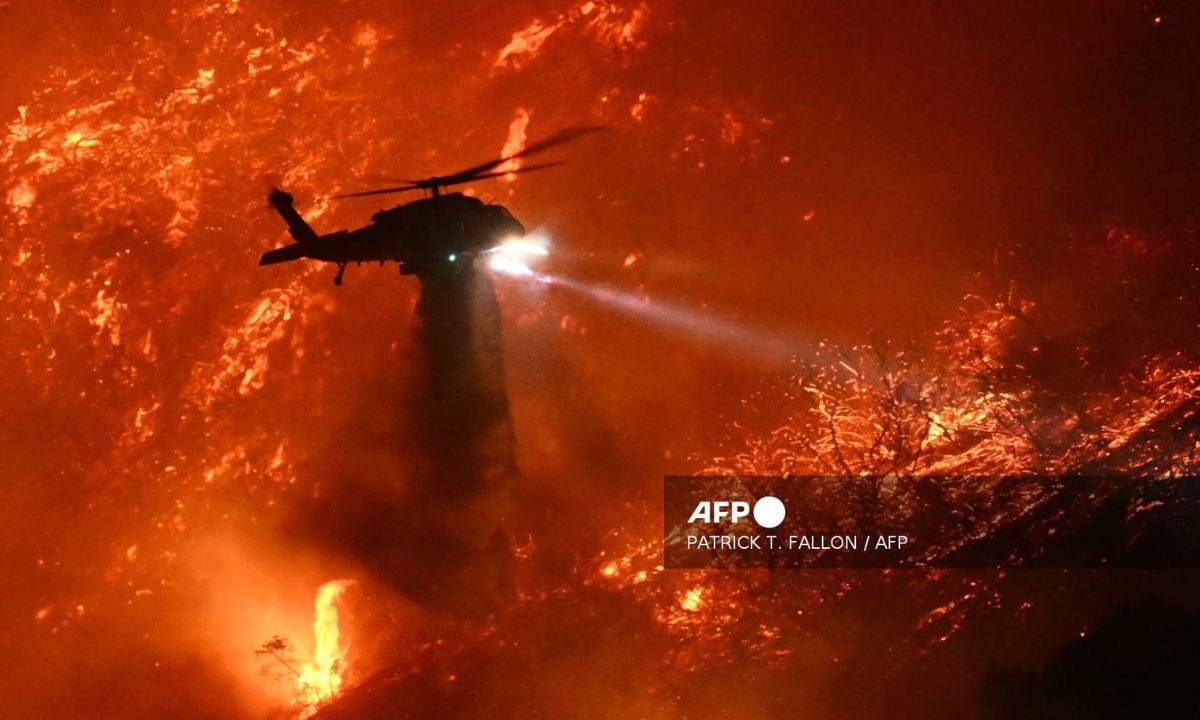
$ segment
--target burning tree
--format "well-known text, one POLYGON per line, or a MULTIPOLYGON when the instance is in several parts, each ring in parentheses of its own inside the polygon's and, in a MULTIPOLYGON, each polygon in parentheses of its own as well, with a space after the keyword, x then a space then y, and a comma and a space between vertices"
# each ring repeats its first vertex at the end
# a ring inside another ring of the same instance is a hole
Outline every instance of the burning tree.
POLYGON ((322 706, 334 699, 338 695, 346 681, 346 646, 342 639, 337 603, 352 581, 336 580, 324 584, 317 591, 313 629, 315 647, 313 663, 305 663, 298 659, 294 645, 282 636, 275 635, 254 652, 257 656, 270 658, 273 664, 263 668, 264 673, 274 674, 276 678, 295 684, 294 707, 300 719, 311 717, 322 706))

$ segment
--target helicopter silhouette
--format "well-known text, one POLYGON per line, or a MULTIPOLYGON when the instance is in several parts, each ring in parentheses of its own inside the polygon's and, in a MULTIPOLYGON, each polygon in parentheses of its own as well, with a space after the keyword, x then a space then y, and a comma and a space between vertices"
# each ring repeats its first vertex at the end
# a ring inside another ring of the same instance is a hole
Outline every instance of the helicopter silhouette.
POLYGON ((318 235, 295 209, 293 196, 279 188, 270 193, 268 201, 284 219, 295 243, 266 252, 261 256, 259 265, 264 266, 306 258, 334 263, 339 267, 333 281, 340 286, 348 263, 379 262, 398 262, 401 274, 430 278, 450 278, 472 267, 477 257, 507 241, 523 237, 526 229, 502 206, 485 202, 458 192, 444 193, 446 187, 507 175, 532 172, 558 166, 561 162, 544 163, 515 169, 499 169, 506 163, 547 150, 604 128, 600 126, 579 126, 565 129, 518 152, 447 175, 406 182, 398 186, 332 196, 341 199, 423 190, 427 197, 377 212, 367 226, 318 235))

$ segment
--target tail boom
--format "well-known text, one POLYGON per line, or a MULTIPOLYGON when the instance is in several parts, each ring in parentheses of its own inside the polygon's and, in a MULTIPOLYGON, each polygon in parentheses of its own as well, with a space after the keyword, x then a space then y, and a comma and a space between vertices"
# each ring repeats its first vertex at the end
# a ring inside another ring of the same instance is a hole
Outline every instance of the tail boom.
POLYGON ((300 259, 306 256, 304 246, 300 243, 295 243, 266 252, 261 256, 259 264, 261 266, 276 264, 300 259))

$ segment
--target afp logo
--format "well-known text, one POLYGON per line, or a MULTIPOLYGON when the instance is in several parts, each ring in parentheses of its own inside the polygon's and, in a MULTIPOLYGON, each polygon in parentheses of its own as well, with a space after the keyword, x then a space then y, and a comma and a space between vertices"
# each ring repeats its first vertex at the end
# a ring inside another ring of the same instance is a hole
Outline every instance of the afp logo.
POLYGON ((754 521, 762 528, 771 529, 778 527, 784 520, 786 513, 784 505, 777 497, 765 496, 758 499, 752 509, 747 501, 700 501, 689 518, 687 523, 719 523, 727 520, 732 524, 736 524, 752 513, 754 521))

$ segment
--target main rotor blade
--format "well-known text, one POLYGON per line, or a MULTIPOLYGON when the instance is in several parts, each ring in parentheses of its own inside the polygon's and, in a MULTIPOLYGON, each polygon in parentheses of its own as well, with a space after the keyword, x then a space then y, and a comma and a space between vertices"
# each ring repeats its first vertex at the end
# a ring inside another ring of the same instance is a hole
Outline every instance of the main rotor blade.
POLYGON ((420 188, 422 185, 412 184, 401 186, 396 187, 350 193, 340 194, 332 196, 333 199, 342 199, 385 194, 401 192, 420 188))
POLYGON ((542 170, 567 164, 563 161, 558 161, 527 166, 511 170, 501 170, 480 174, 473 175, 469 177, 445 183, 443 185, 448 185, 461 184, 478 180, 504 176, 514 174, 520 174, 542 170))
POLYGON ((607 126, 578 126, 564 129, 547 138, 528 146, 520 152, 462 170, 442 178, 449 183, 457 183, 469 178, 477 176, 512 160, 529 156, 572 141, 584 135, 604 130, 607 126))
POLYGON ((334 195, 333 199, 340 199, 396 193, 416 189, 430 189, 469 182, 475 180, 533 171, 555 166, 562 163, 547 163, 513 170, 488 172, 507 162, 532 155, 572 141, 584 135, 604 130, 607 126, 577 126, 564 129, 542 140, 527 147, 522 151, 465 169, 450 175, 430 178, 400 186, 367 191, 334 195))

